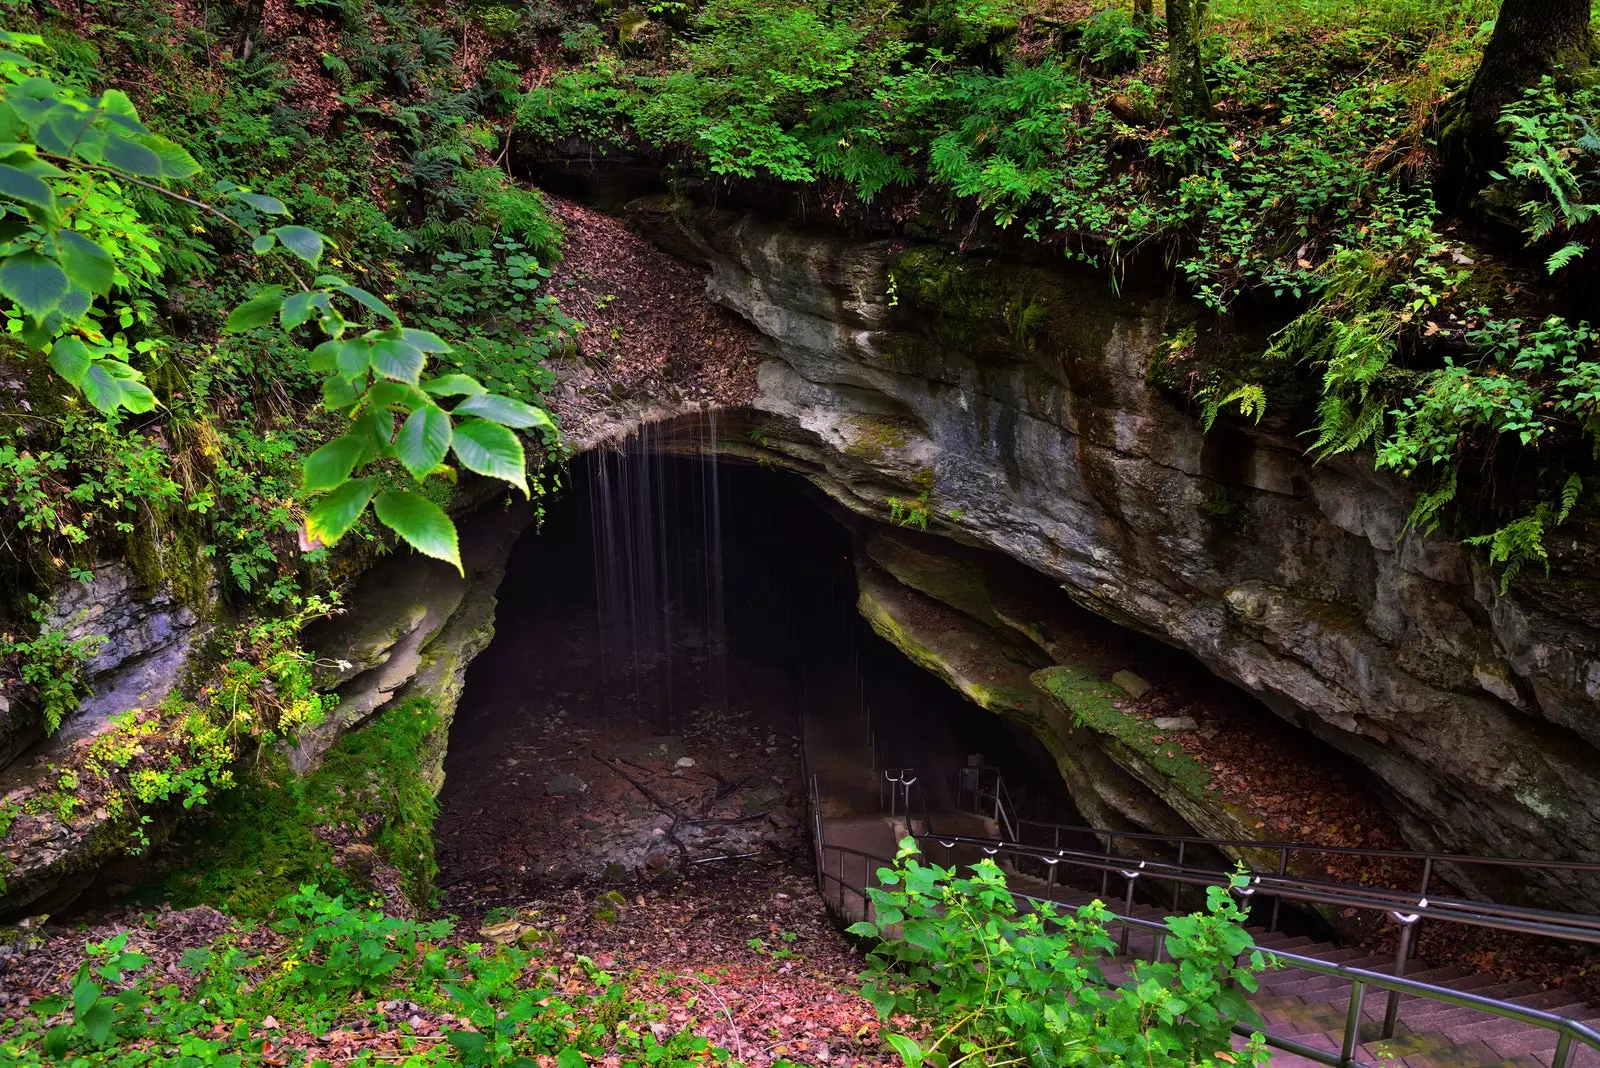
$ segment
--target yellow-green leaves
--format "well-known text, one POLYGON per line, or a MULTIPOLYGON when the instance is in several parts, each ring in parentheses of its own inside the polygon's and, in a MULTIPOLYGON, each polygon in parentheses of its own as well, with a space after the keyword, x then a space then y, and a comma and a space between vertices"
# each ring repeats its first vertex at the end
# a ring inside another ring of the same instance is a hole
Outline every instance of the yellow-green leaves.
POLYGON ((457 534, 454 524, 440 507, 419 494, 408 491, 392 491, 378 495, 374 505, 378 518, 423 554, 451 563, 461 570, 457 534))

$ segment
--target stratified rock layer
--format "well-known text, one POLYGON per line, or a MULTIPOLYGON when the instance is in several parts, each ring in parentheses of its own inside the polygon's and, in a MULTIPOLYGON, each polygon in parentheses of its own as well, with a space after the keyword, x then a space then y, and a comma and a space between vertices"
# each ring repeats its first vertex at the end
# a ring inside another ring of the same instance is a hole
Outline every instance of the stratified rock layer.
MULTIPOLYGON (((959 540, 999 550, 1054 581, 1081 606, 1186 650, 1296 725, 1355 758, 1389 794, 1404 833, 1416 846, 1477 854, 1582 859, 1600 853, 1600 682, 1594 577, 1582 537, 1561 550, 1552 582, 1502 596, 1497 578, 1455 544, 1406 530, 1407 490, 1357 455, 1312 465, 1289 427, 1222 425, 1208 435, 1152 378, 1180 311, 1166 299, 1113 294, 1091 273, 970 260, 942 248, 865 242, 648 201, 633 205, 633 216, 665 246, 711 267, 710 293, 765 334, 771 357, 759 368, 758 441, 846 506, 872 518, 902 517, 959 540)), ((1600 907, 1600 882, 1563 875, 1536 876, 1547 900, 1600 907)))

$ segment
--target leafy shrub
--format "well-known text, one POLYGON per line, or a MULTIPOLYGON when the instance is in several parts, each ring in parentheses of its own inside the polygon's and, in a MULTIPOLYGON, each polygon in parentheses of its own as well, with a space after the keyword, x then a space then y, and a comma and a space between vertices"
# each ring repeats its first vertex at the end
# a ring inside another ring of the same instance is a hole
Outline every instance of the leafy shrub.
POLYGON ((1110 914, 1096 901, 1067 916, 1045 901, 1020 910, 998 866, 984 858, 968 877, 918 861, 915 841, 903 840, 894 867, 879 869, 880 888, 869 889, 874 919, 851 926, 852 933, 882 940, 869 952, 864 992, 885 1020, 900 1012, 927 1023, 927 1038, 887 1034, 886 1038, 911 1068, 971 1061, 992 1064, 1137 1064, 1155 1068, 1187 1068, 1218 1063, 1265 1065, 1269 1057, 1259 1034, 1240 1052, 1230 1047, 1234 1022, 1260 1023, 1246 999, 1265 963, 1243 925, 1245 915, 1224 887, 1208 887, 1206 912, 1167 919, 1167 960, 1135 962, 1128 984, 1113 990, 1098 963, 1116 949, 1104 928, 1110 914))
POLYGON ((347 906, 342 896, 330 897, 309 883, 277 903, 280 917, 272 927, 290 938, 296 949, 286 969, 285 985, 319 1001, 347 999, 351 993, 375 993, 398 967, 417 959, 421 945, 447 937, 454 927, 448 919, 425 923, 388 916, 380 911, 347 906))
POLYGON ((46 734, 54 734, 65 717, 78 707, 90 691, 84 679, 84 669, 107 639, 99 634, 73 638, 62 628, 50 625, 45 607, 39 606, 33 613, 33 619, 38 629, 31 639, 0 632, 0 663, 9 663, 22 683, 33 688, 37 695, 46 734))

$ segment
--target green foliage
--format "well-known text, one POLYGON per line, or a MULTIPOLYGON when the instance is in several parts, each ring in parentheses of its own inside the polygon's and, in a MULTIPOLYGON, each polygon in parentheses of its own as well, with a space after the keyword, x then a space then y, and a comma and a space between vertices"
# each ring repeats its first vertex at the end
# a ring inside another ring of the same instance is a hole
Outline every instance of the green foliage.
MULTIPOLYGON (((1265 963, 1244 927, 1245 915, 1224 887, 1208 887, 1206 912, 1167 919, 1166 960, 1135 962, 1129 981, 1118 989, 1108 984, 1099 962, 1116 951, 1105 927, 1112 917, 1099 901, 1066 915, 1048 901, 1019 908, 999 867, 985 858, 963 878, 952 869, 920 863, 914 839, 903 840, 894 866, 877 871, 882 888, 869 889, 873 920, 852 925, 851 933, 883 940, 869 952, 863 992, 884 1019, 903 1013, 927 1023, 927 1038, 888 1033, 885 1038, 910 1068, 928 1064, 944 1068, 959 1063, 1053 1065, 1062 1063, 1183 1068, 1221 1063, 1265 1066, 1269 1057, 1259 1034, 1237 1053, 1231 1047, 1233 1023, 1260 1023, 1246 999, 1265 963)), ((1247 885, 1243 874, 1233 877, 1236 888, 1247 885)))
POLYGON ((107 639, 101 634, 72 638, 64 628, 51 625, 45 607, 37 606, 32 615, 37 629, 31 638, 0 632, 0 662, 11 668, 17 678, 36 694, 46 734, 54 734, 65 717, 78 707, 90 690, 84 678, 84 669, 107 639))
MULTIPOLYGON (((0 140, 8 146, 0 161, 0 292, 8 301, 12 331, 32 349, 48 354, 50 367, 102 412, 150 412, 156 400, 140 374, 106 338, 94 305, 109 298, 114 287, 127 290, 153 275, 155 241, 128 205, 123 191, 136 184, 179 181, 192 177, 200 167, 184 149, 144 127, 127 95, 118 89, 90 97, 38 75, 31 60, 10 51, 0 54, 0 140)), ((12 49, 43 46, 42 36, 0 31, 0 43, 12 49)))
POLYGON ((1553 78, 1546 76, 1539 85, 1526 91, 1522 101, 1505 108, 1500 119, 1507 132, 1504 172, 1495 174, 1497 183, 1491 192, 1503 202, 1516 205, 1530 244, 1549 246, 1556 240, 1566 240, 1547 255, 1546 268, 1551 275, 1573 263, 1588 250, 1595 222, 1600 216, 1600 131, 1595 128, 1595 117, 1600 114, 1600 88, 1582 87, 1568 95, 1558 90, 1553 78))
POLYGON ((277 902, 278 919, 272 928, 290 938, 293 956, 282 984, 314 1002, 345 1002, 354 994, 372 994, 380 991, 396 968, 418 954, 419 941, 435 941, 449 934, 453 926, 447 919, 425 923, 388 916, 380 911, 347 906, 342 896, 330 897, 309 883, 277 902))
POLYGON ((925 531, 930 517, 928 494, 924 493, 915 499, 907 500, 896 497, 888 497, 887 502, 890 509, 890 521, 897 525, 911 527, 925 531))
MULTIPOLYGON (((693 1033, 694 1019, 678 1029, 661 1025, 662 1009, 631 997, 627 987, 581 956, 570 964, 550 963, 522 950, 458 944, 450 921, 420 922, 364 909, 307 884, 279 902, 274 936, 248 927, 186 950, 180 963, 184 981, 144 972, 149 959, 127 949, 129 931, 89 947, 67 994, 37 999, 28 1013, 0 1024, 0 1059, 23 1068, 70 1064, 71 1068, 147 1068, 156 1064, 198 1068, 264 1068, 269 1065, 316 1063, 326 1047, 300 1048, 296 1036, 324 1034, 345 1020, 382 1017, 385 1003, 405 1002, 430 1018, 445 1019, 442 1037, 403 1029, 397 1036, 398 1063, 410 1068, 450 1065, 490 1068, 580 1067, 586 1063, 679 1068, 729 1062, 729 1056, 693 1033)), ((367 1050, 349 1063, 378 1063, 367 1050)))
POLYGON ((398 869, 405 896, 418 907, 431 903, 436 869, 431 833, 436 806, 423 766, 442 722, 429 702, 416 698, 384 711, 363 727, 342 735, 315 770, 303 776, 294 773, 280 755, 267 755, 243 776, 238 788, 217 800, 206 820, 191 828, 181 850, 192 859, 167 880, 167 888, 179 903, 210 903, 242 917, 264 918, 277 900, 308 881, 353 900, 372 892, 362 871, 340 866, 332 842, 354 838, 373 850, 378 861, 398 869))

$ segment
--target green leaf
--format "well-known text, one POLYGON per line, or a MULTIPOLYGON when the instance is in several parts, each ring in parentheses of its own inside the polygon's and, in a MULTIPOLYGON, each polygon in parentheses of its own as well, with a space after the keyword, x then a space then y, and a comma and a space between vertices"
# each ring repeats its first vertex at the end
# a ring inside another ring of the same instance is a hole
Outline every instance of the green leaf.
POLYGON ((235 191, 232 195, 261 213, 284 215, 288 214, 288 209, 282 201, 272 196, 244 191, 235 191))
MULTIPOLYGON (((362 288, 351 285, 338 284, 332 287, 335 291, 352 299, 378 314, 383 316, 395 323, 399 323, 399 318, 385 303, 375 296, 362 288)), ((324 279, 319 279, 319 284, 323 283, 324 279)))
POLYGON ((291 294, 283 301, 280 312, 280 321, 283 328, 289 330, 304 324, 315 316, 317 309, 315 302, 316 298, 325 295, 311 291, 298 291, 291 294))
POLYGON ((36 252, 26 251, 7 257, 0 265, 0 293, 9 298, 25 313, 34 318, 40 318, 58 306, 68 292, 69 284, 65 273, 56 262, 36 252))
POLYGON ((381 338, 372 344, 370 360, 371 365, 378 373, 395 380, 416 384, 424 365, 425 359, 423 352, 407 342, 394 338, 381 338))
POLYGON ((123 379, 121 383, 122 391, 121 407, 133 413, 141 413, 150 411, 156 406, 156 399, 152 391, 141 382, 123 379))
POLYGON ((83 380, 89 369, 92 359, 87 347, 78 337, 66 336, 55 341, 48 358, 50 365, 61 377, 74 386, 81 387, 83 380))
POLYGON ((45 212, 47 218, 54 218, 56 207, 55 196, 52 189, 41 179, 9 164, 0 164, 0 194, 10 198, 38 208, 45 212))
POLYGON ((102 156, 106 164, 134 176, 153 179, 163 177, 162 161, 155 151, 145 145, 130 139, 114 134, 106 138, 102 156))
POLYGON ((918 1043, 913 1039, 907 1036, 891 1033, 883 1034, 883 1039, 888 1042, 901 1057, 907 1068, 920 1068, 925 1056, 924 1052, 918 1043))
POLYGON ((454 429, 453 449, 463 467, 480 474, 506 481, 522 490, 525 496, 529 496, 526 480, 526 460, 522 444, 514 432, 501 425, 479 418, 469 418, 458 423, 454 429))
POLYGON ((315 266, 321 258, 325 239, 316 231, 306 227, 295 225, 286 225, 275 228, 271 231, 288 251, 309 264, 315 266))
POLYGON ((339 340, 329 340, 321 343, 311 350, 308 367, 311 372, 324 374, 331 372, 336 368, 339 354, 346 342, 339 340))
POLYGON ((480 395, 488 391, 476 380, 468 375, 457 373, 450 373, 433 378, 421 383, 421 388, 433 396, 480 395))
POLYGON ((364 374, 370 365, 371 355, 371 347, 366 341, 359 339, 343 341, 337 355, 336 369, 344 377, 352 380, 364 374))
POLYGON ((574 1048, 569 1046, 561 1050, 556 1056, 557 1068, 586 1068, 586 1061, 582 1054, 574 1048))
POLYGON ((115 1022, 113 1004, 110 999, 99 999, 75 1020, 95 1045, 100 1045, 106 1040, 115 1022))
POLYGON ((140 138, 141 143, 153 152, 157 158, 161 177, 170 180, 182 180, 193 176, 202 170, 201 166, 187 150, 177 143, 158 136, 146 134, 140 138))
POLYGON ((98 409, 105 413, 110 414, 123 405, 126 380, 112 373, 105 361, 91 363, 82 380, 81 387, 87 399, 98 409))
POLYGON ((303 463, 301 493, 308 494, 332 489, 347 480, 356 466, 372 458, 373 450, 365 438, 350 433, 329 442, 306 457, 303 463))
POLYGON ((363 478, 346 482, 329 493, 305 518, 306 541, 314 547, 330 546, 336 543, 357 521, 376 491, 378 484, 374 478, 363 478))
MULTIPOLYGON (((453 441, 451 420, 444 410, 433 404, 426 404, 413 411, 403 425, 395 441, 394 454, 416 479, 422 480, 442 462, 453 441)), ((461 454, 457 442, 457 455, 461 454)))
POLYGON ((548 413, 518 400, 493 394, 468 396, 453 409, 455 416, 475 415, 503 425, 521 429, 536 427, 551 432, 555 431, 555 425, 548 413))
POLYGON ((355 404, 363 396, 347 379, 338 374, 334 374, 323 380, 323 404, 332 411, 341 411, 355 404))
POLYGON ((410 491, 391 491, 379 495, 374 503, 378 518, 421 553, 452 564, 464 575, 460 561, 457 534, 454 524, 441 508, 421 495, 410 491))
POLYGON ((880 934, 877 926, 871 922, 859 921, 846 928, 846 933, 868 938, 875 938, 880 934))
POLYGON ((57 235, 60 264, 71 281, 94 294, 104 295, 109 293, 115 277, 115 266, 110 254, 96 242, 74 231, 62 230, 57 235))
POLYGON ((874 983, 868 983, 863 987, 862 994, 867 1000, 873 1004, 880 1019, 887 1020, 894 1009, 897 999, 891 991, 874 983))
POLYGON ((425 353, 447 353, 453 351, 450 345, 434 334, 428 331, 409 328, 402 328, 401 333, 402 339, 425 353))
POLYGON ((277 244, 277 238, 270 233, 256 236, 252 242, 252 251, 258 255, 262 255, 270 251, 277 244))
POLYGON ((280 286, 270 286, 263 290, 255 297, 234 309, 227 320, 223 329, 227 332, 241 332, 269 324, 279 312, 284 300, 284 288, 280 286))

